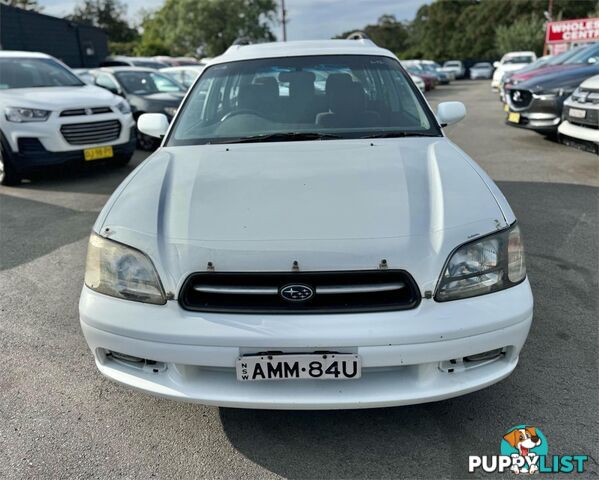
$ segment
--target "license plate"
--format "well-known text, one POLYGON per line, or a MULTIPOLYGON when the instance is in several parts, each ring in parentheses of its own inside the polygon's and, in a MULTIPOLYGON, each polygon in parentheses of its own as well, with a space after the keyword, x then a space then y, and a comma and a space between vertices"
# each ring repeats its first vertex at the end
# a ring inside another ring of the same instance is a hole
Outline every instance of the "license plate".
POLYGON ((507 103, 505 103, 503 108, 504 110, 504 112, 509 112, 509 107, 507 103))
POLYGON ((585 110, 570 108, 569 111, 569 116, 575 118, 585 118, 586 116, 586 110, 585 110))
POLYGON ((359 356, 354 354, 344 354, 329 353, 323 354, 275 355, 260 355, 239 357, 236 362, 236 369, 237 379, 241 381, 265 381, 310 379, 315 380, 344 380, 357 379, 361 377, 361 361, 359 356))
POLYGON ((520 119, 520 113, 514 112, 510 112, 508 116, 508 121, 514 123, 519 123, 520 119))
POLYGON ((84 150, 84 157, 85 161, 89 161, 113 157, 113 150, 112 146, 106 146, 102 147, 99 147, 87 149, 84 150))

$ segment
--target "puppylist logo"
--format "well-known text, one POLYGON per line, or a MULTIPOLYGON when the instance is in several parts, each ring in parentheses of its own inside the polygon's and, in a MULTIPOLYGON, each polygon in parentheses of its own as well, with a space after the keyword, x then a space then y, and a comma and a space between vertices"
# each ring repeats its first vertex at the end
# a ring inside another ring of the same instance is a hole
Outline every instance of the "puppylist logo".
POLYGON ((502 437, 500 448, 500 455, 486 456, 469 456, 468 472, 473 473, 479 470, 486 472, 511 472, 515 474, 558 473, 584 473, 585 463, 588 459, 588 455, 577 455, 549 456, 547 439, 538 427, 527 425, 518 425, 508 430, 502 437))

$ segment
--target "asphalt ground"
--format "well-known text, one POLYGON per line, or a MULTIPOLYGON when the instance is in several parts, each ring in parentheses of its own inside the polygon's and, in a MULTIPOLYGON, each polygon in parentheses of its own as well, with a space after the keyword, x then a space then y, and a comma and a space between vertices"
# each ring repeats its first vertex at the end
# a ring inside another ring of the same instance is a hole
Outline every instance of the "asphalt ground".
POLYGON ((121 169, 99 166, 75 172, 48 172, 19 187, 0 188, 0 478, 144 478, 464 478, 503 475, 467 474, 468 455, 497 455, 504 430, 525 422, 540 427, 549 441, 549 455, 589 454, 585 473, 562 477, 596 478, 599 470, 598 381, 598 214, 599 158, 565 147, 539 135, 504 125, 504 112, 487 82, 461 81, 439 89, 429 95, 432 105, 444 100, 461 100, 467 105, 468 117, 449 131, 450 137, 489 172, 509 199, 524 231, 529 275, 535 297, 535 320, 517 368, 509 378, 487 389, 451 400, 407 407, 348 411, 298 412, 222 409, 159 399, 123 388, 100 376, 78 326, 77 304, 83 277, 87 237, 95 217, 115 187, 146 155, 139 152, 130 166, 121 169))

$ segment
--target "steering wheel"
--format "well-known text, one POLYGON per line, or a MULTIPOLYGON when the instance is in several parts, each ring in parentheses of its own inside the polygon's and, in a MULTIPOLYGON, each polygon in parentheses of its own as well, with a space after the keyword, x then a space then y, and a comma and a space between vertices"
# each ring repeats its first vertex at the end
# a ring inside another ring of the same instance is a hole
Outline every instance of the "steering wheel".
POLYGON ((235 116, 245 114, 249 114, 265 118, 264 115, 254 110, 246 108, 235 110, 229 112, 222 117, 220 121, 222 122, 227 120, 235 116))

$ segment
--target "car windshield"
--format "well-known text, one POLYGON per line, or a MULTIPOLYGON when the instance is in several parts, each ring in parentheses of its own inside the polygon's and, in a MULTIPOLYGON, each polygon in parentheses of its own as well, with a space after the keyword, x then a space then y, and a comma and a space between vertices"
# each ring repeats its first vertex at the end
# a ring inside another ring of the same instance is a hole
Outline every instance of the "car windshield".
POLYGON ((564 64, 574 64, 591 63, 595 63, 599 62, 599 44, 595 44, 595 45, 582 49, 572 56, 565 61, 564 64))
POLYGON ((503 64, 527 64, 532 62, 534 57, 530 56, 514 56, 508 58, 503 61, 503 64))
POLYGON ((120 72, 116 72, 115 75, 121 84, 125 92, 136 95, 148 95, 156 93, 183 92, 184 88, 170 78, 165 75, 153 72, 139 71, 124 71, 120 72))
POLYGON ((44 87, 83 86, 86 84, 74 74, 55 60, 48 58, 5 57, 0 59, 0 89, 10 89, 44 87))
POLYGON ((477 63, 471 68, 476 69, 485 69, 492 68, 490 64, 488 63, 477 63))
POLYGON ((460 67, 460 62, 452 61, 447 61, 449 62, 445 62, 444 65, 446 67, 460 67))
POLYGON ((329 55, 259 59, 218 64, 207 68, 193 88, 179 114, 169 136, 168 145, 347 138, 383 136, 440 136, 440 130, 432 114, 419 93, 396 60, 382 56, 348 55, 329 55))

